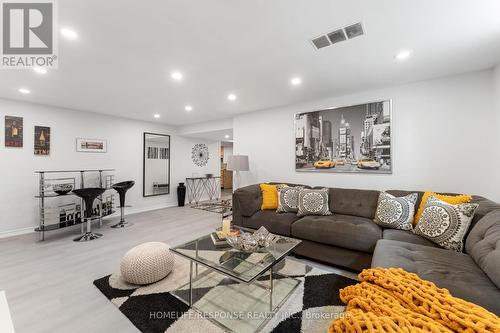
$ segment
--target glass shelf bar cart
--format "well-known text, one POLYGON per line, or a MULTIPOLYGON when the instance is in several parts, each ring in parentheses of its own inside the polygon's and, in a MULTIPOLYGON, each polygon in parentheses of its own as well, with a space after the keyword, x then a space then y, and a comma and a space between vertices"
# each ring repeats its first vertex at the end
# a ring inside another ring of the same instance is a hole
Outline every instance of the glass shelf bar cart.
POLYGON ((84 222, 83 213, 84 206, 82 200, 70 191, 65 194, 60 194, 55 192, 60 186, 72 189, 90 187, 101 187, 107 190, 98 198, 94 206, 92 220, 98 221, 99 228, 101 227, 103 218, 114 213, 114 203, 115 191, 110 187, 114 182, 114 169, 87 169, 85 170, 57 170, 35 171, 38 176, 38 192, 35 196, 39 204, 39 226, 34 229, 39 232, 41 241, 45 240, 45 232, 56 230, 76 225, 81 225, 81 232, 83 233, 84 222))

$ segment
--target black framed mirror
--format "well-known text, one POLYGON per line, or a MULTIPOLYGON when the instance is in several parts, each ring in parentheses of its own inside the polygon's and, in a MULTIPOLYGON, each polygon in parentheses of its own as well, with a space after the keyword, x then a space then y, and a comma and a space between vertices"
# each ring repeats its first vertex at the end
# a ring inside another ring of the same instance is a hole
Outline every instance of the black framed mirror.
POLYGON ((171 156, 170 145, 170 135, 163 134, 149 133, 145 132, 143 139, 143 197, 162 195, 170 194, 170 160, 171 156))

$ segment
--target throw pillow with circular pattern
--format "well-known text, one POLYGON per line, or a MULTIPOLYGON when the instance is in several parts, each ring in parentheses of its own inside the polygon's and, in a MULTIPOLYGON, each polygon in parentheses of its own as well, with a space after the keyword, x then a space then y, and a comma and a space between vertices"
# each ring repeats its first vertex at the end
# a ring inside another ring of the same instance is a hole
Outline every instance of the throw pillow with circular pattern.
POLYGON ((381 192, 379 196, 377 208, 374 220, 375 223, 385 228, 388 228, 404 230, 412 230, 415 208, 418 197, 418 193, 412 193, 403 197, 397 197, 385 192, 381 192))
POLYGON ((479 205, 474 203, 456 204, 450 204, 431 196, 428 200, 418 223, 415 228, 414 233, 428 239, 433 242, 447 249, 462 252, 463 248, 463 239, 467 231, 474 216, 476 210, 479 205))
POLYGON ((332 215, 329 209, 329 188, 324 188, 322 189, 301 189, 299 192, 299 197, 297 217, 298 215, 300 217, 308 215, 332 215))
POLYGON ((276 211, 277 213, 294 212, 294 213, 298 212, 299 194, 300 190, 304 188, 301 186, 296 186, 294 187, 282 187, 278 188, 278 207, 276 211))

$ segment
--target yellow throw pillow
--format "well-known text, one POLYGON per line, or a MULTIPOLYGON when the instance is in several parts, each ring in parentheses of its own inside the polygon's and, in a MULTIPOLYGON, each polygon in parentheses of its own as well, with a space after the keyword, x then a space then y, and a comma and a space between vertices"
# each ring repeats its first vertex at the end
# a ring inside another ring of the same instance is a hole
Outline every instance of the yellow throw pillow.
POLYGON ((424 192, 419 208, 415 216, 413 224, 415 225, 419 222, 420 218, 423 213, 426 204, 429 197, 432 196, 436 197, 438 199, 450 204, 455 204, 453 205, 459 204, 470 203, 473 197, 469 195, 459 195, 453 196, 445 195, 441 195, 434 192, 424 192))
POLYGON ((261 210, 265 210, 270 209, 276 210, 278 207, 278 186, 284 186, 282 185, 281 185, 260 184, 260 188, 262 193, 262 201, 261 210))

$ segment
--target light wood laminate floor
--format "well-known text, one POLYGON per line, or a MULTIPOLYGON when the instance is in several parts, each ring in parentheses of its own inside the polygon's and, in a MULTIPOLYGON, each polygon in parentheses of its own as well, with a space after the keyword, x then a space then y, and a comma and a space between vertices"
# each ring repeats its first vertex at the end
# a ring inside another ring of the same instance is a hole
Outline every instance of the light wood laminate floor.
MULTIPOLYGON (((91 284, 94 280, 118 270, 120 260, 127 250, 136 245, 150 241, 161 241, 173 246, 210 232, 220 224, 220 215, 186 207, 175 207, 126 216, 128 221, 134 223, 133 227, 116 230, 109 227, 118 220, 110 219, 105 222, 103 228, 95 230, 105 235, 98 240, 82 243, 73 242, 72 238, 76 237, 80 231, 79 227, 48 233, 45 242, 38 241, 38 235, 33 233, 4 239, 0 239, 0 291, 5 289, 16 333, 65 333, 116 332, 125 333, 138 331, 119 310, 91 284)), ((314 263, 318 267, 350 276, 354 274, 314 263)))

